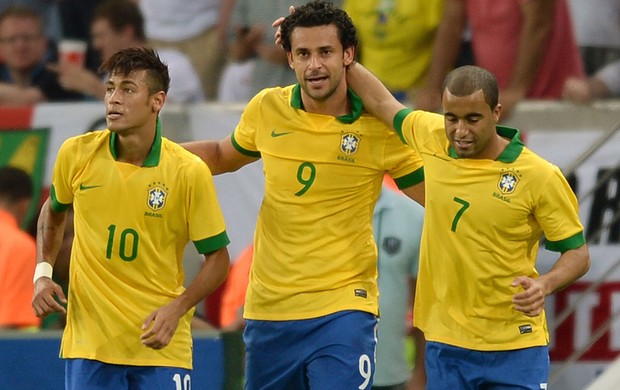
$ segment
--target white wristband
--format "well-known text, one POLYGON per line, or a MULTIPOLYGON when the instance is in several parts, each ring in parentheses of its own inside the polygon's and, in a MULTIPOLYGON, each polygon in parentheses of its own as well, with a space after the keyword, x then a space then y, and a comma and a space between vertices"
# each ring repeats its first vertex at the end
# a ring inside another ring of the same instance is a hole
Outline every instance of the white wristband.
POLYGON ((33 279, 33 283, 36 283, 37 280, 42 277, 52 278, 53 270, 53 268, 51 264, 47 262, 44 261, 39 263, 36 266, 34 275, 33 279))

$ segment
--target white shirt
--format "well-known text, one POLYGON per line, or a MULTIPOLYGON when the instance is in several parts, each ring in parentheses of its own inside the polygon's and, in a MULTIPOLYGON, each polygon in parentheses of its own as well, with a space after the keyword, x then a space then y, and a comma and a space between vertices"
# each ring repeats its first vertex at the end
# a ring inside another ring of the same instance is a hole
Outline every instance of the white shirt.
POLYGON ((179 51, 172 49, 159 49, 157 52, 161 60, 168 65, 169 74, 171 78, 168 96, 172 102, 179 103, 201 102, 205 100, 200 80, 188 57, 179 51))
POLYGON ((187 39, 196 36, 205 31, 215 26, 218 21, 222 0, 140 0, 139 5, 145 20, 145 30, 147 38, 168 41, 178 41, 187 39))

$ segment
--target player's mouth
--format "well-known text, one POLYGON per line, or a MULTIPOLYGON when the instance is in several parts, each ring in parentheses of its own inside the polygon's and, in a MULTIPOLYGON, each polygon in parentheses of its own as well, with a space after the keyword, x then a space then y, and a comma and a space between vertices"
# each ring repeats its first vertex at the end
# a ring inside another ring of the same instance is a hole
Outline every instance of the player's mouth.
POLYGON ((460 148, 465 149, 466 149, 472 146, 473 145, 473 141, 463 140, 454 140, 455 147, 456 146, 460 148))
POLYGON ((121 117, 122 115, 123 114, 119 111, 111 110, 107 112, 107 118, 111 120, 117 119, 121 117))
POLYGON ((319 86, 329 78, 326 76, 312 76, 306 78, 306 83, 307 81, 308 85, 315 86, 319 86))

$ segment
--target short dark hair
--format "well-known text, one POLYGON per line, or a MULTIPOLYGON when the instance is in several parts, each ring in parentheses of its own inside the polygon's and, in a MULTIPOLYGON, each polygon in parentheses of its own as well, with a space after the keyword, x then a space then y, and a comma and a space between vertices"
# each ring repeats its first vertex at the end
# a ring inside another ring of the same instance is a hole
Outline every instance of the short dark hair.
POLYGON ((142 70, 146 70, 147 73, 150 95, 160 91, 168 92, 170 81, 167 64, 163 63, 155 51, 149 48, 139 47, 141 48, 130 48, 121 50, 117 52, 104 62, 99 69, 100 72, 112 74, 117 73, 125 75, 129 75, 132 71, 142 70))
POLYGON ((29 199, 33 197, 33 184, 30 175, 25 171, 23 169, 11 166, 5 166, 0 168, 0 199, 3 199, 12 203, 25 199, 29 199))
POLYGON ((43 18, 39 12, 33 8, 27 5, 23 4, 11 4, 4 9, 0 14, 0 25, 6 18, 13 17, 27 19, 32 19, 36 20, 41 29, 40 33, 43 33, 44 25, 43 18))
POLYGON ((292 48, 290 39, 293 31, 296 27, 313 27, 334 24, 337 28, 340 41, 344 49, 351 47, 356 48, 358 43, 357 32, 355 27, 351 19, 345 11, 336 7, 331 2, 316 0, 296 8, 294 13, 286 17, 280 27, 283 48, 290 53, 292 48))
POLYGON ((107 20, 114 31, 118 32, 128 26, 133 27, 137 39, 144 41, 146 40, 144 24, 144 18, 138 6, 133 2, 129 0, 106 0, 97 5, 93 13, 92 22, 102 19, 107 20))
POLYGON ((456 68, 448 73, 443 83, 442 91, 448 90, 452 94, 460 97, 470 95, 479 90, 482 90, 486 102, 493 111, 497 105, 499 98, 499 91, 497 79, 492 73, 485 69, 477 66, 467 65, 456 68))

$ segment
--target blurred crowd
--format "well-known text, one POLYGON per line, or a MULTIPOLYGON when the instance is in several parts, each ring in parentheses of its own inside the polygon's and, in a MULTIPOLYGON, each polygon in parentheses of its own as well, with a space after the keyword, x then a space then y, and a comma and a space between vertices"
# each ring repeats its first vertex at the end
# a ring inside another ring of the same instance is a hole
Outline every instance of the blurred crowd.
MULTIPOLYGON (((290 5, 300 5, 306 1, 196 0, 12 0, 0 0, 0 105, 24 105, 47 101, 82 101, 102 99, 105 89, 98 66, 115 52, 128 47, 147 46, 154 47, 169 66, 172 80, 169 99, 179 103, 210 101, 245 103, 262 88, 289 85, 296 81, 283 49, 274 46, 272 22, 278 15, 286 15, 290 5), (66 55, 65 50, 80 50, 77 56, 66 55)), ((449 70, 459 65, 476 64, 494 72, 500 83, 500 99, 506 115, 523 99, 565 99, 578 103, 620 96, 620 0, 537 0, 533 1, 455 0, 335 0, 335 4, 346 10, 358 28, 360 43, 356 58, 379 77, 399 100, 421 109, 439 110, 440 82, 449 70)))

